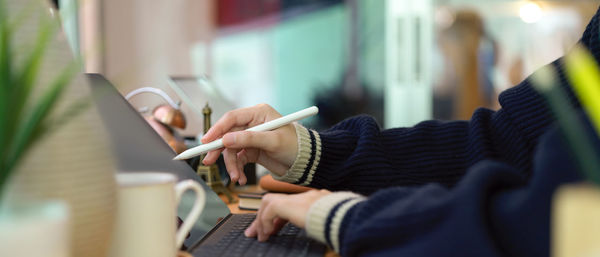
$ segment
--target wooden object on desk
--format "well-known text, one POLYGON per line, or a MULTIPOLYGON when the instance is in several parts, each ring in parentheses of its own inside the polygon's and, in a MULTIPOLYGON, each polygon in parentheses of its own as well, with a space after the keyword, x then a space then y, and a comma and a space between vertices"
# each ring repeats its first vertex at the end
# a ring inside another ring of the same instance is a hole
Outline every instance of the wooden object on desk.
MULTIPOLYGON (((231 213, 235 214, 250 213, 256 213, 256 211, 252 210, 243 210, 239 209, 238 203, 239 201, 239 197, 238 195, 242 189, 234 188, 231 191, 231 195, 234 200, 234 202, 226 202, 227 196, 223 195, 224 194, 219 194, 219 196, 223 201, 227 203, 228 208, 229 208, 231 213)), ((260 190, 258 186, 254 185, 255 186, 245 186, 243 190, 256 191, 260 190)))
POLYGON ((259 187, 270 192, 294 193, 300 193, 308 191, 314 188, 312 188, 293 184, 279 181, 275 180, 270 174, 264 176, 260 179, 259 183, 259 187))
POLYGON ((252 188, 246 187, 236 192, 238 205, 238 209, 243 210, 257 210, 260 205, 261 200, 263 195, 268 192, 283 193, 300 193, 305 192, 312 189, 312 188, 301 186, 279 181, 275 180, 270 174, 262 177, 259 182, 259 186, 252 188))
POLYGON ((244 210, 258 210, 260 206, 262 201, 262 197, 267 193, 267 191, 264 191, 255 193, 249 192, 245 192, 238 194, 238 205, 239 209, 244 210))
POLYGON ((181 251, 179 251, 177 255, 177 257, 193 257, 192 255, 187 252, 181 251))

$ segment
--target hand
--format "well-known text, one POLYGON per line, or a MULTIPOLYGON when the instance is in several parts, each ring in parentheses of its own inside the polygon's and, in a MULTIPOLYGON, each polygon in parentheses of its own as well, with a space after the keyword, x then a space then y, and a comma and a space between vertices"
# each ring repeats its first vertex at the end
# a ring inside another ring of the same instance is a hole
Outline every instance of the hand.
POLYGON ((312 190, 303 193, 291 195, 283 194, 268 194, 263 197, 257 216, 250 226, 246 229, 245 234, 248 237, 258 237, 258 241, 266 241, 270 235, 276 234, 288 221, 301 228, 305 228, 305 219, 311 205, 320 198, 331 193, 329 190, 312 190))
POLYGON ((298 149, 297 137, 295 129, 293 125, 287 125, 272 131, 260 132, 256 132, 242 131, 249 128, 283 116, 270 106, 265 104, 260 104, 255 106, 246 108, 239 109, 228 112, 210 128, 210 129, 201 139, 201 143, 208 143, 222 137, 225 148, 220 149, 209 152, 202 162, 206 165, 213 164, 218 158, 221 152, 223 152, 225 165, 233 183, 237 181, 243 186, 247 180, 243 172, 244 165, 248 163, 257 163, 262 165, 275 174, 282 175, 290 168, 296 157, 298 149))

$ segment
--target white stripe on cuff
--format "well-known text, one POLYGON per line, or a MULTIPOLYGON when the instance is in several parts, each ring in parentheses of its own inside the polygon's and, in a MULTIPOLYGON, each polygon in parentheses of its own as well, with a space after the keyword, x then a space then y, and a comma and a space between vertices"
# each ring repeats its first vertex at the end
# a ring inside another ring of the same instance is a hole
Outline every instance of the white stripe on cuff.
MULTIPOLYGON (((366 198, 358 194, 350 192, 335 192, 319 199, 314 203, 311 206, 307 214, 305 227, 308 235, 313 238, 323 243, 327 244, 325 233, 329 233, 325 228, 328 216, 336 214, 330 213, 337 204, 348 199, 357 198, 363 200, 366 198)), ((344 213, 340 214, 341 215, 346 214, 344 213)), ((339 208, 337 213, 339 213, 339 208)), ((337 229, 339 230, 339 225, 337 229)), ((346 206, 344 205, 340 207, 346 206)), ((333 240, 337 240, 337 238, 333 240)))

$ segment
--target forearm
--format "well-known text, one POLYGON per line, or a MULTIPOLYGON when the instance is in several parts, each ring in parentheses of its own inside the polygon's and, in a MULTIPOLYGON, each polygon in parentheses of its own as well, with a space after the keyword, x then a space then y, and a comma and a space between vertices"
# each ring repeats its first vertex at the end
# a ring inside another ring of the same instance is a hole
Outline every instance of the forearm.
MULTIPOLYGON (((433 179, 438 178, 455 180, 462 176, 461 167, 457 171, 437 168, 445 174, 437 174, 423 170, 432 165, 420 162, 419 154, 425 154, 431 158, 439 160, 445 159, 457 163, 465 163, 461 157, 466 148, 465 144, 439 145, 432 142, 447 136, 458 143, 464 136, 464 126, 465 122, 455 122, 444 127, 453 127, 454 131, 442 135, 426 129, 427 123, 416 128, 381 131, 374 120, 365 116, 360 116, 345 121, 326 131, 318 132, 296 125, 299 149, 296 161, 284 176, 273 176, 277 179, 292 183, 336 190, 351 189, 362 193, 366 193, 386 186, 418 184, 429 182, 433 179), (420 138, 429 138, 429 142, 421 141, 414 141, 416 135, 410 131, 420 131, 420 138), (432 151, 436 144, 438 149, 436 152, 432 151), (364 181, 365 176, 370 178, 364 181)), ((439 165, 447 163, 442 161, 439 165)))
POLYGON ((454 185, 464 174, 467 167, 482 159, 500 156, 499 150, 511 149, 508 153, 514 152, 529 153, 526 141, 518 136, 517 128, 509 126, 501 128, 493 139, 489 130, 496 130, 492 124, 497 124, 491 119, 505 118, 500 114, 481 109, 474 116, 474 121, 469 122, 463 121, 448 122, 432 121, 423 122, 412 128, 401 128, 381 131, 374 120, 366 116, 352 118, 343 122, 329 130, 321 132, 312 131, 300 126, 296 127, 299 145, 299 153, 291 169, 282 177, 275 176, 275 178, 292 183, 333 190, 350 190, 368 195, 378 189, 394 186, 412 186, 433 182, 437 182, 449 187, 454 185))
MULTIPOLYGON (((529 181, 512 167, 498 162, 484 161, 474 166, 452 190, 436 184, 430 184, 419 187, 398 187, 381 190, 367 198, 344 192, 333 193, 320 199, 311 206, 306 218, 306 229, 310 236, 328 245, 343 256, 353 256, 373 254, 377 253, 388 256, 444 256, 449 254, 459 256, 544 256, 549 254, 551 200, 555 191, 561 184, 570 183, 579 179, 573 166, 566 157, 566 153, 552 144, 547 149, 552 149, 550 153, 542 154, 534 178, 529 181)), ((559 141, 560 137, 555 137, 554 143, 559 141)))

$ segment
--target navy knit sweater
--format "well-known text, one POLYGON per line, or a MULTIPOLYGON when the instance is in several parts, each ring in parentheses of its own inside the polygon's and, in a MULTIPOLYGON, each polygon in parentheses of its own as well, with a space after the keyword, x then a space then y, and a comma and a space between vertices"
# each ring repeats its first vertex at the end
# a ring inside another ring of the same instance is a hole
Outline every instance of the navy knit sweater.
MULTIPOLYGON (((284 176, 275 178, 289 182, 337 191, 351 191, 356 193, 336 192, 317 201, 308 212, 306 225, 309 235, 329 244, 333 249, 346 256, 548 256, 550 247, 550 220, 552 193, 562 184, 581 180, 577 170, 563 144, 561 135, 553 127, 554 119, 541 96, 537 94, 527 80, 502 93, 499 98, 502 109, 494 111, 479 108, 469 121, 427 121, 410 128, 382 130, 372 118, 364 116, 350 118, 325 131, 317 132, 297 125, 296 130, 299 136, 299 153, 293 166, 284 176)), ((599 60, 600 49, 597 12, 580 40, 599 60)), ((560 83, 569 93, 570 101, 576 109, 580 108, 563 73, 560 59, 552 63, 559 73, 560 83)))

